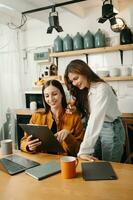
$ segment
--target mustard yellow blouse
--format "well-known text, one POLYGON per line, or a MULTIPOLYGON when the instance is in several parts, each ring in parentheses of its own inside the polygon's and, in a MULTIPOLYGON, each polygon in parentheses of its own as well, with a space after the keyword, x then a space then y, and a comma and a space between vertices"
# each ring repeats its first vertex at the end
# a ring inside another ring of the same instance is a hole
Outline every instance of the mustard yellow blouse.
MULTIPOLYGON (((61 144, 66 153, 70 155, 76 156, 79 150, 80 145, 83 139, 84 132, 83 127, 80 116, 78 113, 69 114, 65 112, 63 112, 56 121, 57 129, 57 131, 64 129, 68 130, 70 132, 69 134, 61 144)), ((53 119, 52 114, 49 110, 49 112, 45 114, 44 112, 37 112, 33 114, 30 120, 30 122, 31 124, 46 125, 51 129, 53 123, 53 119)), ((27 148, 26 147, 26 140, 28 136, 27 133, 24 133, 24 137, 21 140, 21 145, 20 147, 22 151, 28 152, 27 148)))

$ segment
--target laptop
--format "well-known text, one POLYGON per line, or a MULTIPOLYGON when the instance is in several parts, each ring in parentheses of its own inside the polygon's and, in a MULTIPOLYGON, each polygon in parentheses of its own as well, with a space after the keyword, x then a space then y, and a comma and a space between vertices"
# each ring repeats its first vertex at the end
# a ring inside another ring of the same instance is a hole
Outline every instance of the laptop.
POLYGON ((113 180, 117 179, 117 176, 115 172, 112 167, 112 165, 108 162, 94 162, 90 163, 86 162, 82 162, 84 163, 81 163, 82 173, 83 178, 85 181, 100 180, 113 180))
POLYGON ((39 147, 38 150, 42 152, 52 153, 54 154, 63 153, 64 151, 64 150, 60 143, 56 138, 52 132, 48 127, 47 125, 41 125, 25 124, 19 124, 22 129, 29 135, 33 135, 32 136, 33 139, 38 138, 39 138, 40 141, 42 141, 42 143, 39 147))
POLYGON ((11 175, 14 175, 24 171, 30 168, 40 165, 40 163, 34 161, 29 159, 27 159, 23 157, 13 154, 13 155, 8 156, 0 159, 0 170, 1 170, 11 175))
POLYGON ((36 167, 29 169, 28 169, 24 172, 29 175, 38 180, 41 180, 48 177, 56 174, 60 172, 61 171, 60 167, 60 163, 55 160, 51 160, 46 163, 44 163, 36 167))

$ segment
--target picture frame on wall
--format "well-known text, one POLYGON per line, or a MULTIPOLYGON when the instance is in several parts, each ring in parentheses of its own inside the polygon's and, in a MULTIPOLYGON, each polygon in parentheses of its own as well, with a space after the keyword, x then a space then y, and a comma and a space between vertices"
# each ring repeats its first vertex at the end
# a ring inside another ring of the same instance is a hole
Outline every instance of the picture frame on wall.
POLYGON ((51 60, 50 54, 52 51, 52 47, 50 46, 43 46, 45 47, 41 47, 37 48, 34 54, 34 61, 42 63, 40 62, 47 63, 53 62, 51 60))

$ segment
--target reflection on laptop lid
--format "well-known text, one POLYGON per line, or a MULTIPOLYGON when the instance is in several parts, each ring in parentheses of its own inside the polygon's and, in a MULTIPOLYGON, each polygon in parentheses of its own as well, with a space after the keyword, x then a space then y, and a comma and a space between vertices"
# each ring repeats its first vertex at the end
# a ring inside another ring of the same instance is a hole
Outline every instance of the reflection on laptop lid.
POLYGON ((1 159, 0 160, 0 170, 1 170, 8 173, 8 174, 13 175, 14 175, 21 172, 25 171, 27 169, 40 165, 39 163, 25 158, 14 154, 15 155, 12 155, 5 157, 1 159))
POLYGON ((113 180, 117 179, 117 176, 113 168, 112 169, 112 165, 108 162, 96 162, 90 163, 85 162, 81 163, 82 170, 82 174, 83 178, 85 181, 94 180, 113 180))

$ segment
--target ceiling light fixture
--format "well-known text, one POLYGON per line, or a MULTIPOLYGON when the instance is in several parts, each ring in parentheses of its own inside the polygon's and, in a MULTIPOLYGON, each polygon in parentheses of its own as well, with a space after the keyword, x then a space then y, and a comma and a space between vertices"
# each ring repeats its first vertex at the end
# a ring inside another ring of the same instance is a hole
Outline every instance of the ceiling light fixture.
POLYGON ((36 9, 30 10, 23 12, 22 11, 22 15, 24 15, 40 11, 48 9, 51 9, 52 7, 52 12, 49 13, 49 25, 50 25, 47 30, 47 33, 52 33, 52 31, 54 28, 59 32, 63 31, 62 27, 59 25, 59 21, 58 12, 55 11, 55 8, 58 7, 59 7, 75 3, 80 3, 78 2, 87 1, 85 0, 72 0, 70 1, 64 2, 48 6, 36 9))
POLYGON ((59 12, 55 11, 55 6, 52 7, 52 12, 49 13, 49 25, 50 25, 47 30, 47 33, 52 33, 53 29, 56 29, 57 32, 62 32, 63 30, 61 26, 59 24, 59 20, 58 13, 59 12))
POLYGON ((107 20, 111 21, 110 22, 111 30, 115 32, 120 32, 125 26, 126 25, 123 19, 115 16, 119 13, 115 12, 114 13, 114 8, 112 4, 112 0, 105 0, 103 1, 102 12, 102 18, 101 16, 98 20, 98 23, 103 23, 107 20))
POLYGON ((116 17, 112 17, 110 20, 109 18, 110 24, 112 31, 116 32, 120 32, 121 30, 125 28, 126 25, 123 19, 121 18, 116 17))
POLYGON ((104 23, 106 20, 111 18, 118 14, 118 13, 113 12, 113 8, 114 9, 112 4, 112 0, 104 0, 102 8, 102 18, 101 16, 98 20, 98 23, 104 23))

